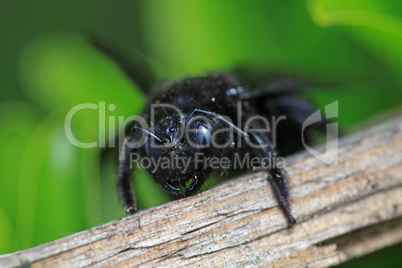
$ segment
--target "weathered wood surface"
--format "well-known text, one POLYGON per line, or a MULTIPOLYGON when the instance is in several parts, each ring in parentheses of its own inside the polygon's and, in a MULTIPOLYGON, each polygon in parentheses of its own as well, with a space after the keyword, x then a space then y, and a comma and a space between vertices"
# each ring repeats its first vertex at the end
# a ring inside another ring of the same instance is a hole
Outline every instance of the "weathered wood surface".
POLYGON ((34 267, 136 266, 147 267, 163 266, 174 267, 185 265, 192 267, 233 266, 253 266, 294 267, 305 266, 324 267, 345 261, 402 241, 402 116, 380 125, 341 139, 339 143, 339 166, 332 167, 323 163, 306 152, 287 159, 287 172, 291 179, 293 202, 293 214, 298 222, 293 228, 287 228, 287 223, 278 206, 271 187, 264 172, 255 173, 239 178, 195 196, 156 207, 125 218, 108 223, 29 249, 0 257, 0 267, 15 267, 28 262, 34 267))

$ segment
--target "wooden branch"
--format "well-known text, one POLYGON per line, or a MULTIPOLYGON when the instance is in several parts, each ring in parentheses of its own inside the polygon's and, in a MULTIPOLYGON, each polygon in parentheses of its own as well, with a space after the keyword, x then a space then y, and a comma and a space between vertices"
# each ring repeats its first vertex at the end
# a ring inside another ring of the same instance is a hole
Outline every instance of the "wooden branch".
MULTIPOLYGON (((0 257, 0 267, 13 267, 28 263, 35 267, 134 266, 150 267, 161 266, 175 267, 186 265, 191 267, 234 266, 263 266, 270 265, 275 267, 310 266, 324 267, 340 263, 350 259, 402 241, 402 116, 380 125, 341 139, 339 143, 339 165, 335 167, 329 166, 307 153, 302 153, 287 159, 287 172, 291 179, 293 202, 293 214, 298 222, 294 227, 288 229, 285 218, 278 206, 265 172, 259 172, 236 179, 192 197, 173 202, 144 211, 132 216, 101 225, 39 246, 0 257)), ((337 149, 332 145, 327 152, 333 152, 337 149)))

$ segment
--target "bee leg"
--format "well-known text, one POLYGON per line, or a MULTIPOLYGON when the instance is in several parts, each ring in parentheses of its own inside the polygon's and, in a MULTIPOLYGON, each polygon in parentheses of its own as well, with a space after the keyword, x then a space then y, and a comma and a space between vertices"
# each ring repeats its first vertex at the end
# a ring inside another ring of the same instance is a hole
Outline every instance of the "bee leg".
POLYGON ((270 160, 266 163, 261 163, 266 166, 271 164, 269 172, 271 179, 271 183, 273 187, 280 205, 287 218, 290 227, 291 226, 296 223, 294 218, 291 213, 290 204, 290 189, 287 182, 287 178, 283 168, 276 166, 276 161, 278 154, 274 147, 266 136, 261 133, 255 132, 249 132, 249 138, 253 144, 251 147, 258 158, 270 160))
POLYGON ((126 215, 131 215, 137 212, 137 208, 135 195, 133 191, 131 180, 132 168, 132 154, 137 153, 137 148, 132 148, 131 144, 136 144, 132 140, 126 139, 123 146, 119 159, 119 163, 117 179, 117 187, 120 198, 126 207, 126 215))

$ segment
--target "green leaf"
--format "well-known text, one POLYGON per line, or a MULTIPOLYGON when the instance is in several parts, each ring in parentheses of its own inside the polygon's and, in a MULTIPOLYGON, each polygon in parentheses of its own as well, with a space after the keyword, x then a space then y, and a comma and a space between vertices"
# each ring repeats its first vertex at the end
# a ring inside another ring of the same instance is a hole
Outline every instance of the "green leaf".
POLYGON ((77 148, 68 141, 65 134, 63 123, 60 119, 64 113, 64 109, 59 109, 49 114, 40 121, 30 135, 26 147, 23 152, 18 181, 16 231, 18 238, 18 249, 25 248, 58 238, 90 227, 101 222, 100 193, 99 168, 99 148, 85 149, 77 148))
POLYGON ((1 239, 0 244, 0 254, 7 253, 9 253, 13 251, 13 239, 15 234, 14 231, 12 222, 9 217, 2 208, 1 206, 0 209, 0 235, 1 239))
POLYGON ((92 46, 84 36, 78 34, 66 32, 53 32, 39 35, 26 44, 20 55, 19 66, 18 70, 23 88, 28 96, 43 109, 50 111, 62 106, 67 108, 66 114, 59 120, 63 120, 72 109, 77 108, 77 112, 72 120, 73 130, 80 140, 92 141, 100 135, 106 139, 118 130, 117 121, 118 117, 125 117, 137 114, 141 111, 145 99, 142 93, 120 69, 117 64, 92 46), (92 104, 96 108, 89 108, 92 104), (100 127, 102 133, 98 133, 100 127), (110 118, 114 119, 113 123, 110 118))
POLYGON ((1 215, 2 219, 0 221, 3 225, 0 229, 5 232, 4 236, 0 234, 0 253, 7 253, 17 249, 13 239, 9 240, 10 236, 14 239, 17 213, 18 195, 20 187, 24 187, 24 185, 20 185, 19 180, 20 170, 23 159, 23 152, 25 151, 31 133, 42 115, 36 108, 29 104, 18 101, 9 101, 0 104, 0 135, 0 154, 3 158, 0 162, 0 193, 1 215))
POLYGON ((392 68, 389 70, 397 83, 397 87, 402 91, 402 55, 401 51, 402 43, 402 2, 398 1, 392 1, 368 0, 349 1, 343 0, 339 1, 329 0, 311 0, 307 2, 308 9, 312 17, 317 24, 322 27, 341 26, 346 33, 352 38, 358 41, 361 45, 366 47, 373 51, 378 57, 384 59, 392 68))

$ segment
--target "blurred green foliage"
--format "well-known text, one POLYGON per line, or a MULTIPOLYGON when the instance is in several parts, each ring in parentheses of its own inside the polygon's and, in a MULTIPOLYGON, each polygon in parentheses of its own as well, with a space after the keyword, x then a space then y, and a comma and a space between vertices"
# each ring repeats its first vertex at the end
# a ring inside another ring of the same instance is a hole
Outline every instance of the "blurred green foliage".
MULTIPOLYGON (((320 88, 311 92, 311 97, 320 107, 339 99, 339 121, 341 129, 348 131, 370 118, 400 105, 402 98, 402 1, 363 0, 255 1, 187 1, 183 0, 115 2, 103 0, 71 2, 49 1, 0 1, 0 238, 0 253, 7 253, 36 245, 124 216, 115 190, 116 150, 86 149, 75 147, 67 140, 64 128, 65 117, 71 108, 82 103, 97 104, 98 110, 86 109, 77 114, 72 122, 72 131, 76 138, 85 142, 99 141, 99 110, 105 104, 105 129, 112 129, 103 137, 108 145, 118 131, 109 118, 140 113, 145 97, 112 60, 91 46, 86 35, 91 33, 130 47, 132 52, 140 52, 148 58, 159 80, 199 74, 214 70, 228 70, 239 64, 264 64, 273 68, 287 69, 341 82, 329 89, 320 88), (116 109, 109 109, 113 103, 116 109)), ((142 171, 138 171, 135 186, 140 205, 144 208, 168 201, 167 195, 142 171)), ((389 257, 385 252, 383 265, 397 263, 399 257, 389 257)))

